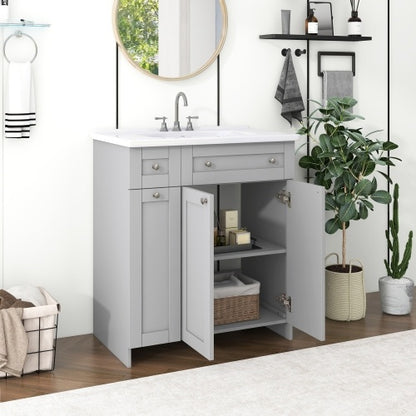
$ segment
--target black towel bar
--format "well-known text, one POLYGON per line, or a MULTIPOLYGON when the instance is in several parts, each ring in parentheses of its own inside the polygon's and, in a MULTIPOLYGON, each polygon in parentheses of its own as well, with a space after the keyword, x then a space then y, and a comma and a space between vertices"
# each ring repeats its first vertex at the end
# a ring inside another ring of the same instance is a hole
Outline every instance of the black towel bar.
MULTIPOLYGON (((295 55, 299 57, 303 54, 306 54, 306 49, 300 50, 302 49, 296 49, 295 51, 295 55)), ((286 56, 288 49, 287 50, 286 48, 281 50, 281 54, 284 56, 286 56)))
POLYGON ((329 51, 325 52, 319 51, 318 54, 318 76, 322 77, 323 73, 321 69, 321 57, 324 56, 351 56, 352 60, 352 70, 353 76, 355 76, 356 70, 356 65, 355 52, 337 52, 329 51))

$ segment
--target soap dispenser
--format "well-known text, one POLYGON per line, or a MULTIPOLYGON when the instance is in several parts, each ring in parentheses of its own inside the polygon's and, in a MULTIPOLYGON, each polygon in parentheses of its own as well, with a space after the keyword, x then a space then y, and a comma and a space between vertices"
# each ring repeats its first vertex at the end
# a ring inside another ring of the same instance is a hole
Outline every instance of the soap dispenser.
POLYGON ((317 35, 318 33, 318 20, 314 15, 314 9, 309 9, 307 18, 305 20, 305 34, 312 35, 317 35))

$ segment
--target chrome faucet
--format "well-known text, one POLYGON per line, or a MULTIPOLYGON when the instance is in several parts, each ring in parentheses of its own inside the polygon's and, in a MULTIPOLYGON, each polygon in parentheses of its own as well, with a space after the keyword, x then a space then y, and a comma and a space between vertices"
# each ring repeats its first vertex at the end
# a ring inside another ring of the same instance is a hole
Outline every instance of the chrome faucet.
POLYGON ((176 95, 175 102, 175 119, 174 124, 173 131, 181 131, 181 129, 180 124, 178 119, 179 117, 178 115, 179 111, 178 106, 179 108, 179 98, 182 97, 183 99, 184 106, 188 106, 188 103, 186 95, 182 92, 180 92, 176 95))

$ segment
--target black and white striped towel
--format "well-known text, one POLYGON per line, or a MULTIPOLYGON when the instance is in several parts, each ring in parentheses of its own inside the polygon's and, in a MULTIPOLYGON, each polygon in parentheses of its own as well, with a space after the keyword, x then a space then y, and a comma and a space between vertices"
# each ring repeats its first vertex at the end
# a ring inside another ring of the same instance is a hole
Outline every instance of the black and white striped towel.
POLYGON ((30 138, 31 127, 36 126, 36 119, 34 95, 34 88, 32 74, 32 66, 30 62, 10 62, 8 70, 7 83, 7 92, 5 106, 4 124, 5 128, 5 138, 30 138))

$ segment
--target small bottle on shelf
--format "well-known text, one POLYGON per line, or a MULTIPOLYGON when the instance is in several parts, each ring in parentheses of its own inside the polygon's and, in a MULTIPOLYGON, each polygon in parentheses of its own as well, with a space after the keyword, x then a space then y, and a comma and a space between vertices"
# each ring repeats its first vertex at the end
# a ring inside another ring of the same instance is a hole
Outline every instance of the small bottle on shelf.
POLYGON ((3 22, 7 22, 9 18, 9 1, 7 0, 0 0, 0 21, 3 22))
POLYGON ((217 246, 225 246, 226 244, 226 239, 225 232, 222 230, 218 230, 217 239, 217 246))
POLYGON ((314 15, 314 9, 309 9, 307 18, 305 20, 305 34, 313 35, 317 35, 318 33, 318 20, 314 15))
POLYGON ((358 16, 358 11, 353 11, 352 10, 350 19, 348 21, 348 35, 351 36, 361 36, 361 20, 358 16))

